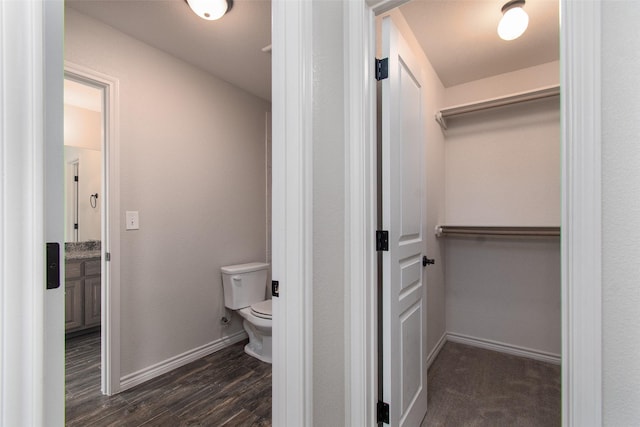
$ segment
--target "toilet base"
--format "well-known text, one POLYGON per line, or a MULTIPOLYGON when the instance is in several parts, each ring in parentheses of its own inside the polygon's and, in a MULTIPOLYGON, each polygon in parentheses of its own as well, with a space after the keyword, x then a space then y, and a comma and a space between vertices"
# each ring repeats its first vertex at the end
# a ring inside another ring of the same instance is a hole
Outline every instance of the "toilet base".
POLYGON ((249 343, 245 345, 244 349, 247 354, 260 360, 266 363, 272 364, 272 344, 271 327, 270 320, 267 328, 264 324, 258 325, 249 321, 248 317, 250 318, 255 322, 267 323, 262 319, 255 318, 245 311, 241 309, 240 314, 245 318, 243 322, 243 326, 249 337, 249 343))
POLYGON ((272 359, 270 356, 268 357, 258 353, 254 351, 251 347, 251 343, 249 343, 245 345, 244 349, 245 353, 262 361, 266 363, 272 364, 272 359))

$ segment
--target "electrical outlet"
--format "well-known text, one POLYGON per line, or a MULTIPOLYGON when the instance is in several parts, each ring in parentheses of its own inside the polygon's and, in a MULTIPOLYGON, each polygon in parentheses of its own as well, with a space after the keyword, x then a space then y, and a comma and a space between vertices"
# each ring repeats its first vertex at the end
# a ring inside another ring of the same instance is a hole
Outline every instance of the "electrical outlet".
POLYGON ((125 220, 126 218, 126 230, 138 230, 139 228, 139 215, 138 211, 126 211, 125 220))

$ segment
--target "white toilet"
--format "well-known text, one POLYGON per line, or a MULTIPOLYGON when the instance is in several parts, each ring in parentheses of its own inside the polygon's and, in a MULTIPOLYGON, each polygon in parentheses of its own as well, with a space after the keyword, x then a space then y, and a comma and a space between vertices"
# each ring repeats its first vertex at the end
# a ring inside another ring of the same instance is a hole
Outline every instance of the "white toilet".
POLYGON ((245 347, 246 353, 264 362, 272 363, 272 299, 266 299, 268 268, 270 264, 254 262, 250 263, 221 267, 225 304, 227 308, 237 311, 244 319, 243 326, 249 337, 249 342, 245 347))

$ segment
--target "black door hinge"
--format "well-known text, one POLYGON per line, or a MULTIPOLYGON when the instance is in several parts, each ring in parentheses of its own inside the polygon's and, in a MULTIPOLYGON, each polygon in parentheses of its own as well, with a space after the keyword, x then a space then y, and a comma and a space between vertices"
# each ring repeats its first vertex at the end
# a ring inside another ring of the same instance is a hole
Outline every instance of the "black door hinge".
POLYGON ((378 401, 377 404, 377 422, 380 423, 384 423, 389 424, 389 404, 386 403, 382 401, 378 401))
POLYGON ((78 180, 79 180, 77 175, 75 176, 74 177, 74 182, 78 182, 78 180))
POLYGON ((376 231, 376 251, 387 251, 389 250, 388 243, 388 231, 384 230, 380 230, 376 231))
POLYGON ((375 64, 375 72, 376 80, 380 81, 381 80, 388 78, 388 58, 378 59, 376 57, 375 64))
POLYGON ((55 242, 48 242, 46 245, 46 289, 55 289, 60 287, 60 247, 59 243, 55 242))
POLYGON ((275 297, 279 297, 279 282, 274 280, 273 282, 272 280, 272 296, 275 297))
POLYGON ((434 265, 435 263, 435 259, 430 259, 426 257, 428 256, 423 256, 422 261, 422 265, 426 267, 428 265, 434 265))

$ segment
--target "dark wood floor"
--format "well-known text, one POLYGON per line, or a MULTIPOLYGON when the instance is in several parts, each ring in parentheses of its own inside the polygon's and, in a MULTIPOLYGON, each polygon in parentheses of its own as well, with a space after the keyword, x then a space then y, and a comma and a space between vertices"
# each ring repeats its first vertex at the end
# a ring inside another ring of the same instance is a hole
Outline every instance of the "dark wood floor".
POLYGON ((66 426, 73 426, 212 426, 271 426, 271 366, 245 354, 243 348, 246 342, 239 343, 196 361, 114 396, 105 396, 100 393, 100 335, 96 333, 67 340, 66 359, 66 426))
MULTIPOLYGON (((68 340, 66 356, 67 376, 66 403, 67 426, 271 426, 271 366, 245 354, 243 348, 245 342, 239 343, 112 397, 104 396, 100 394, 100 338, 99 333, 68 340)), ((447 342, 429 370, 428 397, 428 411, 422 427, 449 426, 522 426, 551 427, 560 426, 561 387, 559 366, 454 343, 447 342)))

